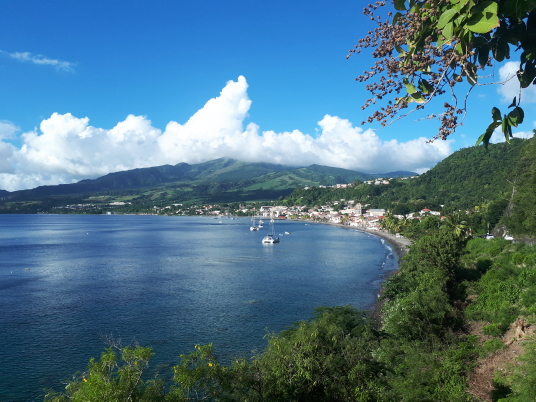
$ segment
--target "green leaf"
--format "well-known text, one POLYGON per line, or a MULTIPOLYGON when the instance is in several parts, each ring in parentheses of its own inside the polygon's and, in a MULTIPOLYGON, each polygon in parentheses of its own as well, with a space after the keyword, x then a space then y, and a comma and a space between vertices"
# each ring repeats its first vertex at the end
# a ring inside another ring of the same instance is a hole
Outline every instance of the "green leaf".
POLYGON ((459 42, 457 42, 455 48, 456 53, 461 56, 463 56, 464 53, 463 50, 462 44, 459 42))
POLYGON ((426 94, 433 92, 434 88, 426 79, 421 79, 420 81, 419 79, 419 83, 418 87, 420 91, 426 94))
POLYGON ((472 71, 468 71, 467 78, 468 83, 473 86, 477 84, 477 76, 472 71))
POLYGON ((468 83, 471 85, 476 85, 477 81, 477 77, 476 73, 477 69, 475 65, 471 63, 467 63, 466 69, 465 67, 463 71, 464 72, 465 72, 467 76, 468 83))
POLYGON ((449 23, 458 12, 457 10, 453 9, 447 9, 446 11, 442 13, 437 24, 437 29, 442 29, 448 23, 449 23))
POLYGON ((399 11, 403 11, 406 10, 405 4, 405 0, 394 0, 394 5, 395 9, 399 11))
POLYGON ((511 111, 508 115, 509 122, 508 120, 509 125, 516 127, 523 122, 524 117, 524 113, 522 109, 519 107, 517 107, 511 111))
POLYGON ((494 131, 497 127, 501 125, 501 122, 494 122, 489 125, 484 134, 481 135, 478 139, 475 145, 477 147, 480 143, 484 143, 485 148, 487 149, 489 142, 490 139, 494 131))
POLYGON ((467 24, 467 28, 473 32, 478 33, 484 33, 489 32, 495 28, 499 26, 499 19, 497 14, 487 13, 476 13, 468 20, 467 24))
POLYGON ((503 133, 506 133, 507 131, 507 127, 509 127, 508 118, 508 116, 506 115, 504 115, 502 121, 502 126, 501 128, 503 133))
POLYGON ((533 61, 526 64, 525 68, 519 77, 520 84, 522 88, 525 88, 529 86, 536 77, 536 65, 535 67, 536 60, 533 61))
POLYGON ((484 1, 474 6, 471 10, 471 14, 480 13, 491 13, 497 15, 498 13, 498 5, 496 1, 492 1, 488 0, 489 1, 484 1))
POLYGON ((452 3, 452 0, 451 3, 454 4, 452 7, 452 8, 458 11, 461 11, 467 4, 469 0, 463 0, 459 1, 455 2, 457 3, 452 3))
POLYGON ((397 25, 396 24, 398 20, 402 15, 402 13, 398 12, 394 15, 392 22, 393 25, 397 25))
POLYGON ((513 100, 512 104, 509 105, 508 108, 513 107, 517 106, 516 105, 516 97, 514 97, 513 100))
POLYGON ((479 63, 481 66, 485 66, 486 65, 489 58, 489 56, 490 46, 486 44, 487 45, 483 45, 478 48, 478 59, 479 63))
POLYGON ((446 41, 450 41, 452 39, 453 33, 453 24, 454 23, 450 22, 443 28, 442 33, 444 37, 445 35, 446 41))
POLYGON ((493 107, 492 110, 492 117, 495 122, 501 120, 501 113, 499 109, 495 107, 493 107))
POLYGON ((529 51, 525 51, 521 54, 520 59, 520 61, 521 65, 522 65, 531 60, 535 59, 536 54, 532 53, 529 51))
POLYGON ((412 93, 411 96, 415 101, 415 102, 420 103, 424 103, 425 101, 425 99, 422 93, 418 92, 414 92, 416 93, 412 93))
POLYGON ((405 86, 407 91, 410 95, 416 92, 417 92, 417 90, 413 84, 406 78, 404 78, 403 82, 405 86))
POLYGON ((499 41, 496 46, 494 54, 494 58, 499 62, 503 61, 505 57, 509 59, 509 47, 507 43, 503 41, 499 41))

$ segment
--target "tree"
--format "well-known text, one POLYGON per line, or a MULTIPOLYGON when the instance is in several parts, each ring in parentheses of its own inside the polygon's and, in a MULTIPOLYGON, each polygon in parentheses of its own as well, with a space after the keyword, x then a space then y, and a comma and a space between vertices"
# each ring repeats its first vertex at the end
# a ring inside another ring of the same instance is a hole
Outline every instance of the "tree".
POLYGON ((153 353, 151 348, 138 346, 128 346, 124 347, 117 341, 110 341, 110 345, 98 360, 92 358, 89 363, 87 372, 76 374, 73 379, 67 382, 64 393, 48 392, 44 399, 48 402, 61 402, 70 400, 84 402, 96 402, 107 401, 111 402, 128 401, 164 401, 164 386, 161 381, 155 380, 142 381, 142 375, 148 366, 153 353))
POLYGON ((492 122, 478 139, 477 144, 483 143, 487 147, 493 131, 500 126, 507 142, 512 136, 512 127, 516 127, 524 121, 524 111, 520 106, 522 89, 536 83, 536 0, 392 0, 396 13, 387 12, 388 18, 384 21, 373 13, 386 5, 387 1, 377 1, 364 9, 364 13, 379 25, 349 51, 348 57, 369 47, 374 48, 373 57, 377 59, 371 70, 358 77, 357 81, 364 82, 374 79, 366 88, 373 96, 364 103, 363 110, 384 98, 390 98, 386 107, 381 107, 368 117, 368 122, 378 121, 383 125, 388 125, 390 120, 403 117, 417 110, 424 109, 431 100, 450 91, 454 100, 453 104, 444 102, 444 112, 427 116, 441 121, 438 133, 433 139, 446 139, 462 123, 458 119, 459 115, 465 116, 467 99, 471 91, 483 78, 480 72, 512 56, 515 51, 520 63, 516 74, 520 84, 520 94, 512 100, 511 112, 503 114, 496 106, 491 110, 492 122), (469 84, 469 89, 463 86, 461 97, 456 91, 464 81, 469 84), (411 102, 416 105, 411 111, 406 111, 411 102))

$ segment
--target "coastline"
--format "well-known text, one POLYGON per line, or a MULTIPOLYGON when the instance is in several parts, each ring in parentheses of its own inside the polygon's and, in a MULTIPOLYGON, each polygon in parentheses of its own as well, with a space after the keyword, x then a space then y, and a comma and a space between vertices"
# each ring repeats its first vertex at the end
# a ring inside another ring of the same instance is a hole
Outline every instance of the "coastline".
POLYGON ((355 230, 380 237, 392 244, 395 248, 395 251, 398 257, 400 258, 409 251, 409 247, 411 246, 412 242, 411 240, 404 238, 398 238, 394 235, 381 230, 375 231, 371 230, 361 227, 325 222, 321 222, 305 220, 300 220, 294 219, 294 221, 301 221, 311 223, 324 224, 339 227, 346 229, 351 229, 355 230))
MULTIPOLYGON (((392 245, 397 256, 397 267, 385 276, 383 276, 382 282, 386 280, 390 276, 398 272, 401 257, 409 251, 412 241, 405 238, 397 238, 396 236, 381 230, 375 231, 364 228, 325 222, 319 222, 304 220, 293 220, 295 221, 314 222, 312 223, 325 224, 340 227, 344 229, 353 229, 365 233, 377 236, 385 240, 392 245)), ((378 300, 375 301, 372 307, 368 312, 371 319, 375 324, 378 329, 381 327, 382 317, 381 309, 384 302, 380 297, 383 293, 383 289, 380 285, 378 296, 378 300)))

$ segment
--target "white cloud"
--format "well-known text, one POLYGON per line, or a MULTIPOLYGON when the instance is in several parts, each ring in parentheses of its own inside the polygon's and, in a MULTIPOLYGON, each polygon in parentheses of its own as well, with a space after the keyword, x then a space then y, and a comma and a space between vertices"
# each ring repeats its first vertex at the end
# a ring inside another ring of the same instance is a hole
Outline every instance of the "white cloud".
MULTIPOLYGON (((498 93, 503 96, 503 101, 511 103, 514 97, 519 98, 520 84, 516 74, 519 68, 520 64, 519 62, 506 62, 499 70, 500 82, 504 82, 504 84, 498 86, 498 93)), ((532 102, 536 102, 536 85, 531 84, 530 86, 522 90, 522 97, 521 99, 523 103, 532 102)))
POLYGON ((4 54, 18 61, 23 62, 28 62, 39 65, 48 65, 52 66, 57 70, 68 72, 74 72, 75 63, 53 59, 47 57, 42 55, 34 55, 28 52, 17 52, 11 53, 4 51, 0 51, 0 53, 4 54))
POLYGON ((56 113, 41 122, 39 130, 23 133, 21 137, 22 146, 18 149, 7 143, 0 142, 0 189, 13 190, 35 187, 39 185, 75 182, 87 178, 94 178, 116 171, 184 162, 198 163, 221 157, 229 157, 246 161, 262 161, 299 166, 309 165, 313 163, 362 171, 383 173, 396 170, 406 170, 422 172, 433 166, 452 152, 449 141, 437 141, 429 145, 424 137, 403 143, 395 140, 382 141, 374 131, 354 127, 350 121, 335 116, 325 115, 318 123, 319 129, 314 137, 296 130, 288 132, 261 131, 257 124, 251 123, 243 128, 251 103, 247 94, 248 86, 245 77, 239 77, 237 81, 229 81, 218 96, 210 100, 184 124, 172 121, 168 123, 164 131, 154 128, 146 117, 130 115, 110 130, 89 126, 89 117, 77 118, 69 113, 61 115, 56 113))
MULTIPOLYGON (((495 144, 505 142, 505 137, 501 130, 501 127, 497 127, 494 131, 491 138, 490 137, 490 142, 495 144)), ((523 131, 519 131, 521 132, 513 132, 514 139, 515 138, 528 139, 533 137, 534 134, 532 130, 527 132, 523 131)), ((536 126, 536 122, 533 122, 533 125, 536 126)))
POLYGON ((12 123, 8 121, 4 120, 0 120, 0 140, 7 139, 12 139, 16 138, 16 133, 21 130, 20 129, 20 128, 16 126, 12 123))

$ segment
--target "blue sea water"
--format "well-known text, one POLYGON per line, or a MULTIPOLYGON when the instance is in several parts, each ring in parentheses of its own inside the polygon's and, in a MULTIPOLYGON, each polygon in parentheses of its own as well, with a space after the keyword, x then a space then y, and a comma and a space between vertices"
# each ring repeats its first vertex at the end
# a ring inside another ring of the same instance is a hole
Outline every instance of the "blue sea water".
POLYGON ((99 357, 105 346, 103 339, 110 335, 127 344, 135 342, 154 349, 153 369, 168 373, 171 365, 177 363, 179 354, 191 351, 195 344, 214 343, 216 354, 224 363, 237 356, 251 356, 251 351, 265 348, 265 333, 282 331, 298 320, 310 318, 316 306, 352 305, 365 311, 373 306, 382 279, 397 266, 397 259, 389 245, 380 238, 350 229, 302 222, 276 221, 276 233, 292 232, 275 245, 263 245, 260 241, 269 229, 251 233, 249 220, 223 218, 222 222, 204 217, 49 215, 0 215, 0 401, 41 401, 46 388, 63 389, 62 381, 85 369, 90 358, 99 357))

